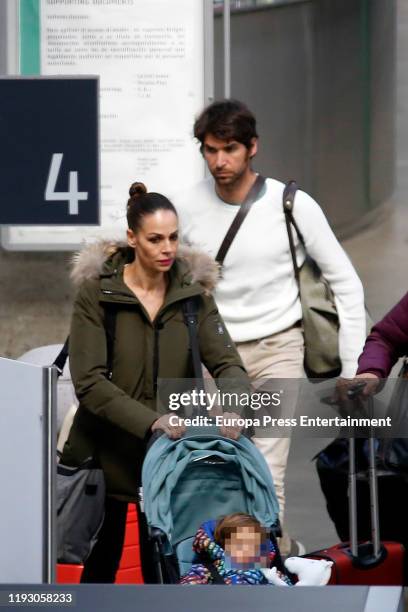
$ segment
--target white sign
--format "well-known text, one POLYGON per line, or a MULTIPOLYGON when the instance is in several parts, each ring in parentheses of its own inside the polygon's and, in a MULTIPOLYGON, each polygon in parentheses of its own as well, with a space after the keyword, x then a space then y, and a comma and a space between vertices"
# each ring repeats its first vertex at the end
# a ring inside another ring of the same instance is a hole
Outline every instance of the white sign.
MULTIPOLYGON (((149 190, 169 194, 204 177, 204 167, 192 135, 193 119, 206 103, 204 53, 205 44, 204 25, 205 0, 40 0, 41 75, 100 75, 101 193, 101 227, 11 227, 4 231, 6 248, 52 250, 77 248, 83 241, 91 241, 97 238, 124 238, 126 226, 125 212, 129 186, 134 181, 143 181, 149 190)), ((79 200, 84 199, 86 194, 78 192, 73 175, 62 194, 54 190, 58 161, 57 156, 51 168, 47 191, 48 198, 69 200, 72 211, 79 200)))

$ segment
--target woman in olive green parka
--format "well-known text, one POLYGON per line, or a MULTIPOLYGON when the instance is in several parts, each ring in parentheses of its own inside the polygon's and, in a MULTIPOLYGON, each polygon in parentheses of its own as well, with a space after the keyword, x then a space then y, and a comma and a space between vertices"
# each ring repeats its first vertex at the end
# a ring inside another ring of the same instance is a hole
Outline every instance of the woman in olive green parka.
MULTIPOLYGON (((71 373, 79 405, 69 437, 64 447, 62 461, 75 466, 90 456, 98 458, 104 472, 107 489, 106 517, 98 541, 85 565, 82 582, 113 582, 122 549, 127 503, 136 500, 147 437, 157 429, 174 438, 182 434, 182 428, 170 426, 168 414, 160 415, 156 407, 157 379, 184 379, 193 377, 189 337, 182 310, 183 300, 195 296, 198 303, 198 335, 201 360, 219 384, 229 386, 234 379, 234 390, 249 391, 249 383, 245 370, 210 294, 218 274, 216 264, 209 256, 185 247, 178 249, 178 221, 174 207, 163 195, 147 192, 141 183, 132 184, 128 206, 128 245, 102 242, 88 247, 76 257, 72 278, 79 286, 72 317, 69 352, 71 373), (115 311, 111 374, 108 370, 106 313, 115 311)), ((145 580, 148 573, 146 560, 144 564, 145 580)), ((230 431, 232 437, 239 433, 230 431)))

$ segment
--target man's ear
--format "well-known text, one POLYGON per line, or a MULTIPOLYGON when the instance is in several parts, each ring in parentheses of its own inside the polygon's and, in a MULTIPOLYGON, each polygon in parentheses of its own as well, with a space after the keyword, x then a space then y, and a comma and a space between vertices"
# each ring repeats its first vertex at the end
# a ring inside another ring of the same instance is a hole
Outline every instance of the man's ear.
POLYGON ((251 143, 250 146, 248 150, 249 154, 249 158, 252 159, 257 154, 258 148, 258 138, 254 137, 251 139, 251 143))
POLYGON ((131 229, 127 229, 127 242, 130 247, 135 248, 137 240, 136 239, 135 233, 131 229))

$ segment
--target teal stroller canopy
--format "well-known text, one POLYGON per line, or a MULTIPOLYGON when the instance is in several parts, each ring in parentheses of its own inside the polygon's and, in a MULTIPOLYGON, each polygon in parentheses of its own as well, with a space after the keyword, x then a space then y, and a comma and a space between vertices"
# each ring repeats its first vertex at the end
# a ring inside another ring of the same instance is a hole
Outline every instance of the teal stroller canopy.
POLYGON ((184 437, 175 441, 163 436, 154 442, 147 454, 143 465, 142 478, 144 510, 149 528, 159 528, 166 536, 168 542, 175 551, 180 543, 193 537, 201 524, 205 521, 235 512, 244 512, 254 516, 266 527, 271 527, 277 523, 279 508, 270 471, 262 455, 251 441, 242 436, 236 441, 210 433, 208 426, 205 430, 189 429, 184 437))

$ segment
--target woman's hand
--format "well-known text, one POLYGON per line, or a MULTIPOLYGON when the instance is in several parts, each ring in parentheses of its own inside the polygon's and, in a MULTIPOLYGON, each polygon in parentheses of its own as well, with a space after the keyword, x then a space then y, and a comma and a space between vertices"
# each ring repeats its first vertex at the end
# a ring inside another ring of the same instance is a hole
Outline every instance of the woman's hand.
POLYGON ((222 416, 223 416, 226 423, 220 426, 220 434, 225 437, 233 440, 237 440, 240 436, 243 428, 243 426, 238 425, 238 419, 242 419, 238 414, 231 412, 224 412, 222 416))
MULTIPOLYGON (((185 432, 186 427, 182 424, 176 425, 171 425, 169 421, 171 416, 176 416, 173 414, 167 414, 162 416, 155 421, 151 427, 152 432, 159 430, 163 431, 170 439, 178 439, 182 437, 185 432)), ((183 422, 179 420, 179 424, 183 422)))

